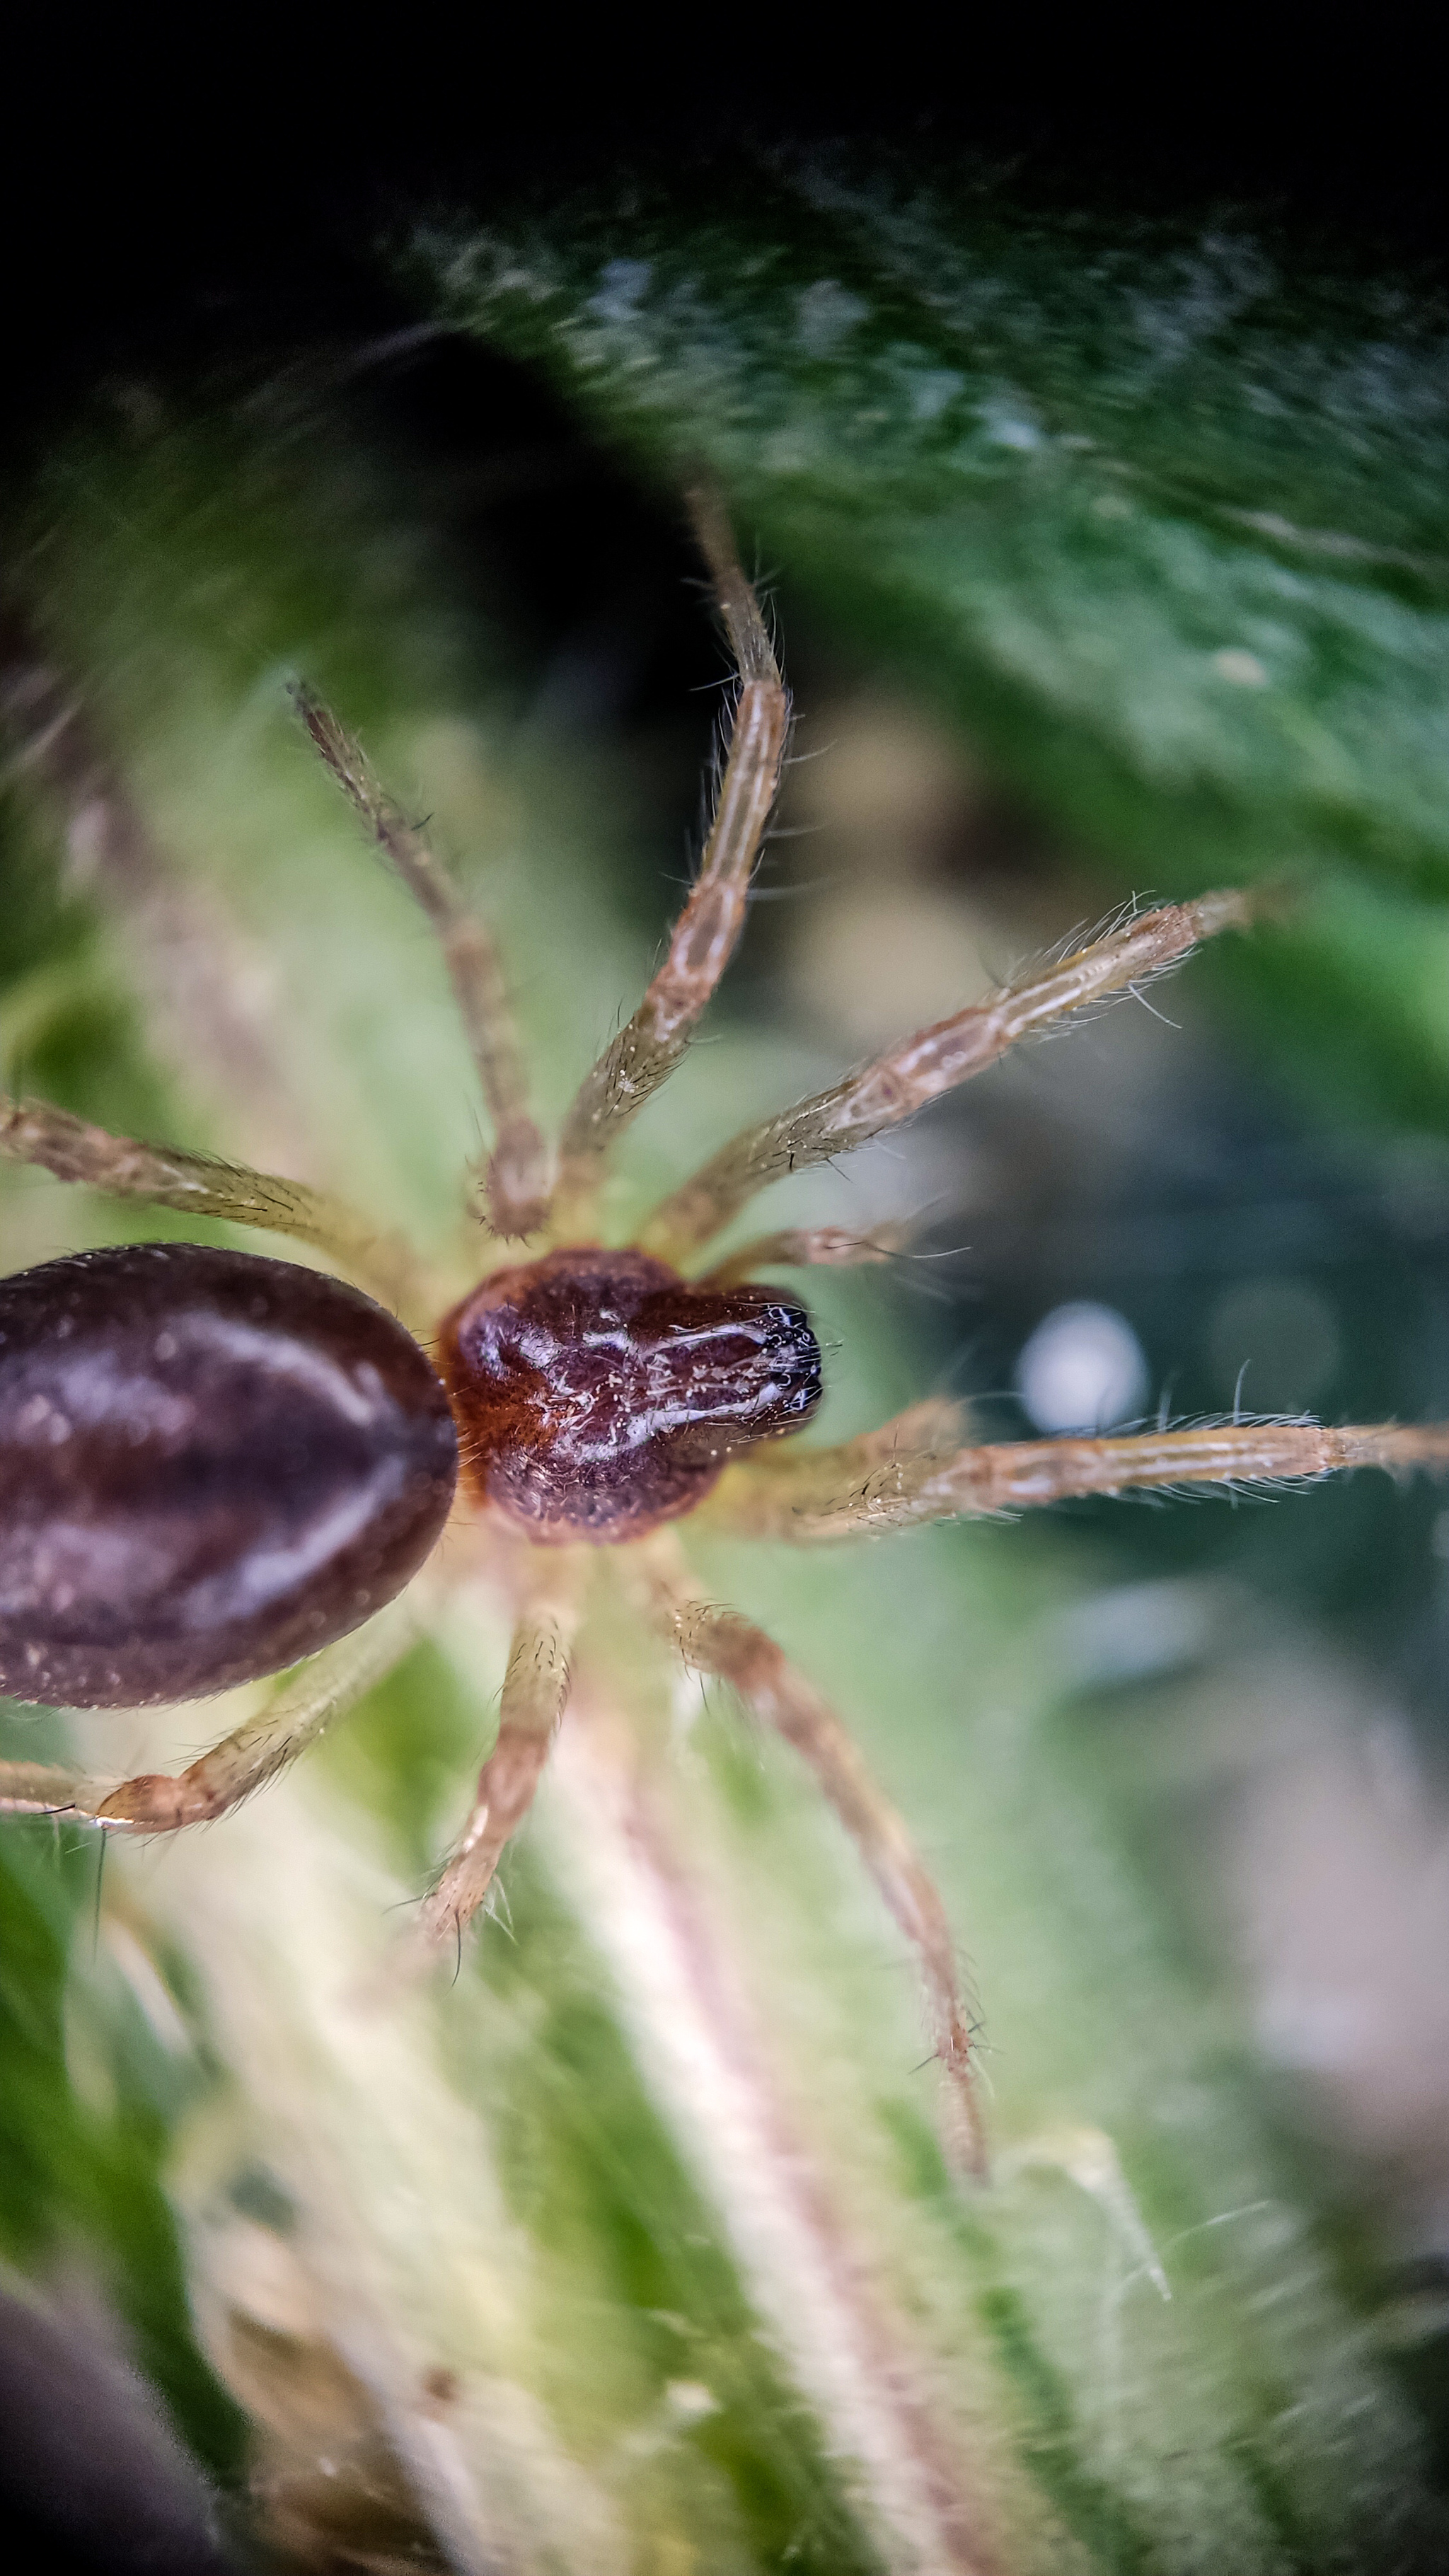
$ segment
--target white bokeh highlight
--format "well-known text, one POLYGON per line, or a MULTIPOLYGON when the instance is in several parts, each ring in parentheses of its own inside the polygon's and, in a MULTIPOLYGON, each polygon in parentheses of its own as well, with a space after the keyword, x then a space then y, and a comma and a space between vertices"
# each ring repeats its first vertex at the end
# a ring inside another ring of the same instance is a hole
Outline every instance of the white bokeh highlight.
POLYGON ((1147 1395, 1148 1371, 1141 1345, 1128 1322, 1112 1308, 1086 1300, 1063 1305, 1048 1314, 1028 1339, 1018 1358, 1015 1376, 1017 1394, 1032 1423, 1044 1433, 1097 1432, 1135 1416, 1147 1395))

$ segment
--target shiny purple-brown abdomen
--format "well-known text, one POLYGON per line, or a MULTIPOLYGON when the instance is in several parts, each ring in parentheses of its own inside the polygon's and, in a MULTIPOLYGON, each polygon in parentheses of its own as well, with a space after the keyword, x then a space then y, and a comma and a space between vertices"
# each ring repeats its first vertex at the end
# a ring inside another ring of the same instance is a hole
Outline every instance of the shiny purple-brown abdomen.
POLYGON ((29 1700, 84 1706, 140 1705, 218 1691, 281 1668, 355 1628, 396 1594, 431 1550, 448 1515, 456 1479, 457 1439, 444 1392, 424 1353, 395 1319, 354 1288, 297 1265, 171 1242, 85 1253, 0 1281, 0 1690, 29 1700))
POLYGON ((615 1542, 636 1538, 699 1503, 732 1454, 802 1425, 821 1395, 820 1351, 803 1306, 769 1287, 694 1288, 669 1266, 639 1252, 575 1247, 494 1274, 444 1319, 438 1358, 463 1437, 464 1475, 476 1495, 533 1540, 615 1542))

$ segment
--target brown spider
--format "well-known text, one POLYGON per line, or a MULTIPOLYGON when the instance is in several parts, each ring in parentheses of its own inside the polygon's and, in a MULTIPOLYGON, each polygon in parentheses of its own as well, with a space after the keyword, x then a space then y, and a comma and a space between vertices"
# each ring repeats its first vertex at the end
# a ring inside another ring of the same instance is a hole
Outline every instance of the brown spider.
POLYGON ((769 1234, 700 1269, 712 1241, 764 1184, 863 1144, 996 1060, 1016 1041, 1179 961, 1201 940, 1252 919, 1253 898, 1232 890, 1149 911, 904 1042, 821 1093, 741 1132, 654 1211, 631 1246, 602 1246, 595 1214, 608 1153, 678 1063, 735 947, 785 758, 790 700, 717 503, 696 493, 692 510, 738 670, 728 757, 700 871, 643 1003, 583 1081, 553 1157, 533 1119, 494 944, 334 717, 305 689, 296 698, 311 741, 436 928, 494 1126, 479 1215, 498 1251, 478 1285, 434 1326, 438 1300, 416 1258, 335 1200, 293 1182, 121 1139, 37 1101, 0 1101, 0 1149, 72 1181, 309 1241, 373 1295, 309 1269, 185 1245, 130 1247, 52 1263, 0 1286, 0 1688, 83 1706, 131 1706, 229 1687, 316 1653, 265 1707, 176 1777, 143 1775, 113 1787, 49 1765, 0 1764, 0 1805, 154 1834, 218 1816, 279 1771, 407 1650, 414 1628, 397 1595, 450 1528, 450 1570, 481 1571, 511 1599, 515 1622, 498 1726, 469 1818, 420 1910, 421 1947, 451 1946, 486 1898, 504 1848, 527 1814, 569 1691, 569 1655, 591 1569, 612 1568, 644 1615, 700 1673, 719 1676, 795 1746, 839 1816, 919 1961, 957 2159, 979 2170, 985 2158, 950 1925, 920 1858, 835 1714, 759 1628, 700 1593, 671 1524, 706 1504, 714 1528, 797 1544, 1134 1488, 1312 1479, 1349 1466, 1449 1465, 1449 1429, 1242 1421, 1133 1435, 962 1446, 954 1408, 933 1402, 835 1448, 785 1445, 820 1400, 820 1353, 801 1302, 757 1281, 761 1269, 878 1260, 882 1246, 832 1228, 769 1234), (434 1366, 396 1314, 429 1331, 434 1366))

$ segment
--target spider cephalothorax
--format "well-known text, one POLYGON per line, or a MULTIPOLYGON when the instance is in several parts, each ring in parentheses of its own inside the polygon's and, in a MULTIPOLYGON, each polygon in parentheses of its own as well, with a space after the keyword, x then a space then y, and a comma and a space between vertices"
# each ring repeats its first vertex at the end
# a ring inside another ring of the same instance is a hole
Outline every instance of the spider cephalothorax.
POLYGON ((952 1935, 929 1875, 835 1714, 759 1628, 700 1591, 673 1528, 707 1498, 716 1528, 792 1544, 1126 1488, 1315 1478, 1340 1467, 1449 1465, 1449 1429, 1236 1421, 1140 1434, 963 1447, 951 1407, 929 1404, 833 1449, 781 1440, 814 1413, 821 1355, 802 1304, 756 1278, 765 1269, 877 1260, 880 1242, 831 1229, 771 1234, 711 1262, 708 1247, 763 1185, 860 1145, 997 1060, 1018 1040, 1178 962, 1201 940, 1251 919, 1251 898, 1231 890, 1135 914, 1084 946, 908 1039, 814 1097, 744 1130, 651 1214, 632 1246, 597 1241, 605 1158, 680 1059, 737 943, 785 752, 789 698, 716 502, 696 495, 694 514, 739 672, 727 761, 702 866, 643 1003, 584 1079, 553 1155, 533 1119, 493 941, 334 717, 306 690, 296 696, 310 739, 437 929, 495 1132, 479 1208, 499 1263, 435 1324, 442 1296, 407 1247, 340 1202, 292 1182, 121 1139, 37 1101, 0 1101, 0 1151, 110 1192, 300 1237, 359 1285, 246 1255, 158 1245, 52 1263, 0 1289, 0 1686, 100 1706, 221 1689, 311 1655, 270 1701, 182 1774, 103 1783, 45 1765, 0 1765, 0 1804, 156 1833, 217 1815, 276 1773, 404 1652, 414 1631, 403 1607, 373 1619, 417 1570, 445 1525, 459 1536, 442 1573, 493 1582, 512 1603, 514 1630, 497 1731, 469 1818, 419 1914, 422 1942, 450 1949, 488 1894, 503 1849, 527 1811, 565 1705, 589 1568, 617 1568, 630 1598, 699 1672, 723 1676, 810 1766, 919 1959, 956 2154, 979 2167, 983 2152, 952 1935), (407 1327, 435 1336, 440 1378, 407 1327))
POLYGON ((715 1484, 726 1462, 760 1440, 795 1430, 808 1420, 822 1393, 819 1348, 802 1304, 756 1283, 718 1288, 691 1285, 666 1264, 638 1251, 570 1246, 531 1264, 494 1272, 444 1320, 439 1336, 441 1369, 464 1437, 465 1478, 478 1498, 536 1542, 621 1541, 638 1537, 693 1510, 715 1484))

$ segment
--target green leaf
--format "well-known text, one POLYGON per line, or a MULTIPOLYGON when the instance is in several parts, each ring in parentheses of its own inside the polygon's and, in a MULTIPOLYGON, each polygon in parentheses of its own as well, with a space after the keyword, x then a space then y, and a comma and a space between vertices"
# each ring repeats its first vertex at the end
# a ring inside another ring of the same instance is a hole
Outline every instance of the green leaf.
POLYGON ((1168 893, 1290 869, 1305 888, 1302 928, 1221 969, 1289 1013, 1298 1066, 1428 1125, 1449 1112, 1449 535, 1449 339, 1442 299, 1407 280, 1335 272, 1286 232, 1230 215, 1208 228, 1030 204, 976 175, 831 152, 622 192, 615 207, 575 204, 423 229, 403 255, 418 292, 446 317, 540 367, 589 420, 668 485, 704 462, 723 480, 742 531, 829 634, 889 660, 959 719, 998 770, 1096 856, 1116 884, 1168 893), (1352 1074, 1343 1068, 1341 987, 1368 951, 1352 1074))

